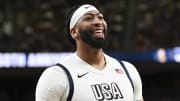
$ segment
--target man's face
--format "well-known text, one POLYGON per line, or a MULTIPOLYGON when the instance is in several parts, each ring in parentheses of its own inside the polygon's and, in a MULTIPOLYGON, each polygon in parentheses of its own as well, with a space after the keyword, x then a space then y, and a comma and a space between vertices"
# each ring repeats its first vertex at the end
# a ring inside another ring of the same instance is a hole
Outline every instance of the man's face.
POLYGON ((107 25, 104 19, 102 14, 96 11, 92 11, 88 12, 80 18, 79 22, 77 24, 77 28, 79 33, 80 39, 91 46, 95 48, 102 48, 104 47, 106 42, 105 43, 105 38, 107 30, 107 25))

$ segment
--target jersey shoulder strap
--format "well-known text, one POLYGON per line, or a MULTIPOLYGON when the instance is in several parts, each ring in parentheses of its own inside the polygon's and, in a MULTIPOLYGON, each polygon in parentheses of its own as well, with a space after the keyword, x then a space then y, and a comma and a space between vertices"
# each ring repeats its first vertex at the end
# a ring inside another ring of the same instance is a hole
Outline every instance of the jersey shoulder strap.
POLYGON ((56 65, 62 68, 65 72, 68 78, 69 82, 69 88, 70 86, 69 90, 69 94, 66 101, 71 101, 74 91, 74 83, 72 77, 70 73, 66 67, 59 63, 56 64, 56 65))
POLYGON ((119 61, 119 62, 122 66, 124 70, 125 71, 128 78, 132 86, 134 92, 134 85, 131 77, 126 67, 122 61, 119 61))

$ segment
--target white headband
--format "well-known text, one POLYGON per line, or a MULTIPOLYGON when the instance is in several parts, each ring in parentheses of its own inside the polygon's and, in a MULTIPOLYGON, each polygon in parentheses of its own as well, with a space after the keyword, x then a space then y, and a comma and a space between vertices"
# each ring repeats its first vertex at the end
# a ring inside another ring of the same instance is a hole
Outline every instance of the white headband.
POLYGON ((74 13, 71 18, 70 23, 70 32, 71 30, 75 25, 80 18, 86 13, 93 10, 98 11, 94 6, 87 4, 80 6, 74 13))

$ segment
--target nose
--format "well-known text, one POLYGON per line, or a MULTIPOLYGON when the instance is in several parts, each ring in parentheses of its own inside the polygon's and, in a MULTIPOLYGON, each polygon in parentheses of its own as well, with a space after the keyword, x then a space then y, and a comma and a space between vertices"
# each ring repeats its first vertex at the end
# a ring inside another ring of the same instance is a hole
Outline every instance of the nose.
POLYGON ((104 22, 105 21, 101 19, 96 16, 94 19, 93 24, 97 26, 102 26, 104 22))

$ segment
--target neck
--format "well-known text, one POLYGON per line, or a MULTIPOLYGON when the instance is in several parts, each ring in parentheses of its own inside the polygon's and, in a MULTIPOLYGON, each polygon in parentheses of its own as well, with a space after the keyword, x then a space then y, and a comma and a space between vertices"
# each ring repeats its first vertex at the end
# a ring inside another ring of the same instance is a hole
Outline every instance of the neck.
POLYGON ((106 62, 104 56, 102 48, 100 49, 93 48, 89 46, 84 46, 86 47, 82 46, 84 47, 77 47, 77 51, 76 51, 78 56, 92 66, 99 70, 102 70, 105 66, 106 62))

